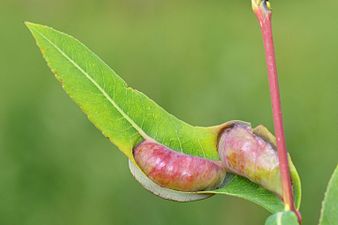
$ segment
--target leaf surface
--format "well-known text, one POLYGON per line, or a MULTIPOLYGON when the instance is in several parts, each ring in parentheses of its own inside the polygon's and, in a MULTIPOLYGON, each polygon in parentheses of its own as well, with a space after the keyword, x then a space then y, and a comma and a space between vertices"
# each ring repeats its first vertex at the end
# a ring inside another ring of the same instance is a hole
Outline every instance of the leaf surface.
POLYGON ((226 177, 226 181, 225 186, 221 188, 214 191, 207 191, 201 193, 207 193, 224 194, 228 195, 242 198, 250 201, 262 206, 269 211, 273 213, 283 210, 284 206, 281 200, 277 196, 273 194, 269 191, 263 188, 259 185, 252 182, 247 179, 237 175, 230 175, 226 177))
POLYGON ((45 26, 28 23, 27 25, 35 38, 49 66, 68 94, 81 108, 87 115, 92 122, 116 145, 131 159, 131 149, 144 138, 150 137, 165 145, 170 146, 172 149, 192 155, 214 159, 218 157, 215 145, 216 140, 215 131, 211 129, 192 126, 182 121, 171 115, 142 93, 129 87, 115 72, 90 50, 77 40, 70 36, 45 26))
POLYGON ((338 166, 337 166, 329 182, 325 196, 322 206, 320 221, 319 225, 337 225, 338 223, 338 166))
POLYGON ((289 211, 285 211, 283 212, 279 212, 275 214, 270 216, 266 221, 265 225, 299 225, 296 215, 293 212, 289 211))
MULTIPOLYGON (((129 87, 115 72, 94 53, 75 38, 46 26, 30 23, 26 23, 49 66, 69 96, 77 103, 93 124, 133 162, 132 149, 144 139, 152 139, 176 151, 213 160, 218 160, 217 143, 219 128, 226 125, 211 127, 203 127, 193 126, 182 121, 170 114, 142 93, 129 87)), ((234 175, 223 188, 201 194, 209 193, 226 194, 250 200, 273 212, 281 211, 283 206, 280 199, 270 192, 244 178, 234 175)), ((297 172, 295 170, 296 184, 300 184, 297 172)))

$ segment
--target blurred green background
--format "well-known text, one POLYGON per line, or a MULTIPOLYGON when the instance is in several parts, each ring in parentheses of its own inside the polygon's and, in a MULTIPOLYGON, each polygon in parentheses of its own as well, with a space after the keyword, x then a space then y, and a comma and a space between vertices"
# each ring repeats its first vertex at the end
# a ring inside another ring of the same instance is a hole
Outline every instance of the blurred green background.
MULTIPOLYGON (((64 92, 47 67, 23 22, 27 20, 52 26, 78 38, 100 56, 133 87, 144 92, 171 113, 194 125, 215 125, 231 119, 250 121, 254 125, 263 124, 273 130, 266 72, 261 35, 249 0, 232 1, 228 0, 192 1, 164 0, 60 0, 56 1, 40 0, 1 0, 0 13, 0 225, 56 225, 63 224, 80 225, 95 224, 132 225, 136 224, 155 225, 248 225, 263 224, 268 212, 248 201, 221 195, 202 201, 182 204, 163 200, 147 192, 130 175, 127 165, 127 159, 88 121, 86 117, 64 92)), ((324 190, 338 159, 338 63, 338 32, 337 1, 297 1, 285 0, 272 2, 274 13, 274 30, 288 148, 301 175, 304 195, 301 209, 305 225, 317 225, 324 190)))

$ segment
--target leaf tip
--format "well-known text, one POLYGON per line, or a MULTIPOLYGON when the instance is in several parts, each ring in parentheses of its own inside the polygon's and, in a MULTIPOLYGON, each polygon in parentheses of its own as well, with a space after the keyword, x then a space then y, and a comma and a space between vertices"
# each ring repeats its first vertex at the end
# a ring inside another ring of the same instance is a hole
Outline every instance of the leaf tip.
POLYGON ((33 23, 29 21, 25 21, 24 23, 26 27, 30 30, 37 26, 38 24, 33 23))
POLYGON ((44 28, 48 28, 47 26, 35 23, 29 21, 25 21, 24 23, 27 28, 32 32, 36 30, 38 30, 44 28))

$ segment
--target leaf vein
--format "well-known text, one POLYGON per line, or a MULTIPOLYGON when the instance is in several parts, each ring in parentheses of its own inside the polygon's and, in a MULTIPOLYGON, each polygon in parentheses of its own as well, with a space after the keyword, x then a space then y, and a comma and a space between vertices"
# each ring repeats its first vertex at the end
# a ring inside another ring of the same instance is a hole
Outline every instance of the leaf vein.
MULTIPOLYGON (((70 62, 74 65, 74 67, 78 69, 81 73, 85 75, 85 76, 104 96, 113 106, 132 126, 132 127, 138 131, 141 136, 145 138, 149 138, 149 136, 131 119, 118 105, 109 95, 90 75, 80 66, 69 56, 54 43, 50 40, 43 34, 40 32, 36 30, 37 33, 49 43, 62 55, 70 62)), ((126 87, 126 91, 127 93, 127 89, 126 87)))

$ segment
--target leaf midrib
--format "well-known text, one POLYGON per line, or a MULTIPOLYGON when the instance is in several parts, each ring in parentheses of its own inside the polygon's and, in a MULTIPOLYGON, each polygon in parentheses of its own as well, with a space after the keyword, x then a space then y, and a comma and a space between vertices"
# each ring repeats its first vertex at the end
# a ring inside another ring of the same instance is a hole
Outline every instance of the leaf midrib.
POLYGON ((84 74, 87 79, 100 91, 103 95, 113 106, 132 126, 143 138, 148 139, 149 139, 149 137, 142 128, 137 125, 135 121, 130 118, 120 107, 109 95, 89 74, 79 65, 69 56, 61 49, 47 37, 42 33, 37 30, 34 31, 36 32, 50 44, 63 56, 77 69, 83 74, 84 74))

